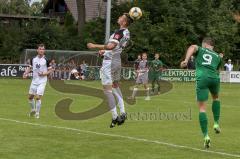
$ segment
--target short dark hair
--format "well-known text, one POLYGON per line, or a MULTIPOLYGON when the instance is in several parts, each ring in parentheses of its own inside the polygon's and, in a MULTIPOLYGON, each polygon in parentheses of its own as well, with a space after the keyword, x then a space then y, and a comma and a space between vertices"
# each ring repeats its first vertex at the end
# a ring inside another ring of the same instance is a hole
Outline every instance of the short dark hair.
POLYGON ((40 47, 44 47, 45 49, 45 45, 42 43, 41 43, 37 45, 38 49, 40 47))
POLYGON ((129 26, 133 21, 134 20, 130 17, 129 13, 124 13, 123 16, 124 14, 127 18, 126 17, 127 26, 129 26))
POLYGON ((202 41, 202 43, 205 43, 209 45, 214 46, 215 45, 215 41, 211 38, 209 37, 205 37, 202 41))

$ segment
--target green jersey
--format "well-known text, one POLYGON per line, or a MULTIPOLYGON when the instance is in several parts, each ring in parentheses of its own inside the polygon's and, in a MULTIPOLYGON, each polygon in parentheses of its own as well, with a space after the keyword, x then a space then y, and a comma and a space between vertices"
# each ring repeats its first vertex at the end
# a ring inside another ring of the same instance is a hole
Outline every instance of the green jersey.
POLYGON ((163 64, 161 60, 157 59, 153 60, 151 63, 151 67, 152 71, 157 72, 161 72, 161 70, 160 70, 163 66, 163 64))
POLYGON ((198 49, 196 53, 196 59, 195 63, 196 67, 196 79, 200 79, 202 77, 219 78, 219 72, 218 70, 221 64, 221 58, 217 53, 212 50, 198 46, 198 49))

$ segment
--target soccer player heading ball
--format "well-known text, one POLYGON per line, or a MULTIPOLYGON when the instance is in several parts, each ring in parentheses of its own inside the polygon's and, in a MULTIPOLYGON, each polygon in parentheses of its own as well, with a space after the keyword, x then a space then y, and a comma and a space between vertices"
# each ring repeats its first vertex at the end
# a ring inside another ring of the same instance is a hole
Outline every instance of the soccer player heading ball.
POLYGON ((220 133, 219 121, 220 115, 220 102, 218 98, 219 96, 220 83, 219 70, 222 60, 222 56, 217 53, 213 51, 214 45, 214 41, 210 38, 204 38, 202 42, 202 47, 195 45, 191 45, 188 49, 186 55, 185 60, 181 62, 181 67, 184 68, 186 67, 189 60, 192 55, 195 55, 196 63, 196 88, 197 100, 200 112, 199 113, 199 119, 200 125, 204 138, 204 146, 205 148, 209 148, 210 144, 210 138, 208 134, 208 121, 206 111, 206 102, 208 99, 209 90, 212 96, 212 109, 214 120, 214 125, 213 127, 215 131, 216 134, 220 133))
POLYGON ((130 38, 130 33, 128 29, 127 29, 130 24, 131 24, 132 20, 129 15, 130 14, 125 13, 118 18, 118 23, 120 27, 119 29, 112 34, 107 44, 106 45, 102 45, 98 44, 88 43, 87 46, 90 49, 97 49, 99 50, 99 54, 104 57, 103 60, 101 70, 101 81, 103 86, 103 90, 105 95, 106 96, 108 101, 109 107, 112 113, 112 121, 110 126, 111 128, 115 126, 116 124, 120 125, 123 124, 127 116, 125 111, 123 99, 121 91, 119 87, 118 81, 120 80, 121 72, 121 54, 123 50, 126 46, 130 38), (119 117, 117 111, 116 107, 116 103, 114 95, 117 97, 119 106, 120 108, 120 115, 119 117))
POLYGON ((47 81, 47 75, 51 73, 52 69, 49 65, 49 61, 46 59, 45 54, 45 48, 44 44, 40 44, 39 46, 38 44, 37 55, 37 56, 32 59, 31 62, 30 66, 28 67, 23 75, 23 78, 27 78, 27 77, 31 70, 32 70, 33 75, 31 85, 29 91, 29 102, 31 110, 29 114, 29 116, 34 116, 35 114, 35 118, 39 118, 39 116, 41 105, 41 97, 43 96, 45 88, 47 81), (35 96, 36 101, 34 99, 35 96), (35 105, 36 102, 36 106, 35 105))

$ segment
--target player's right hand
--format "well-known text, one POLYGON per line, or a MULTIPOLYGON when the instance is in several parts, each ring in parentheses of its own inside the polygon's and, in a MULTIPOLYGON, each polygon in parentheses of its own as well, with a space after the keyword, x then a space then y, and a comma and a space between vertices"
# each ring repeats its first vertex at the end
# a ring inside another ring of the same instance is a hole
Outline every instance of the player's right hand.
POLYGON ((186 68, 188 63, 188 61, 185 61, 185 60, 181 62, 180 67, 182 68, 186 68))

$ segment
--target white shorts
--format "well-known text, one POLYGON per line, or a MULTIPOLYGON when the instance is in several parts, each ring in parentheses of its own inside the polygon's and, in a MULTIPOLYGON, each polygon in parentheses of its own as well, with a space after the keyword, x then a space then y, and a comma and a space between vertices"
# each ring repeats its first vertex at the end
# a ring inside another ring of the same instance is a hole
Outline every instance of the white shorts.
POLYGON ((102 66, 100 70, 100 76, 102 84, 103 85, 111 85, 114 83, 112 82, 119 81, 121 78, 121 62, 114 62, 113 64, 112 60, 103 60, 102 66))
POLYGON ((39 95, 43 96, 45 89, 46 83, 36 84, 31 83, 30 89, 29 90, 29 94, 34 95, 39 95))
POLYGON ((144 72, 146 73, 139 73, 138 78, 137 76, 136 83, 139 84, 147 84, 148 82, 148 72, 144 72))

